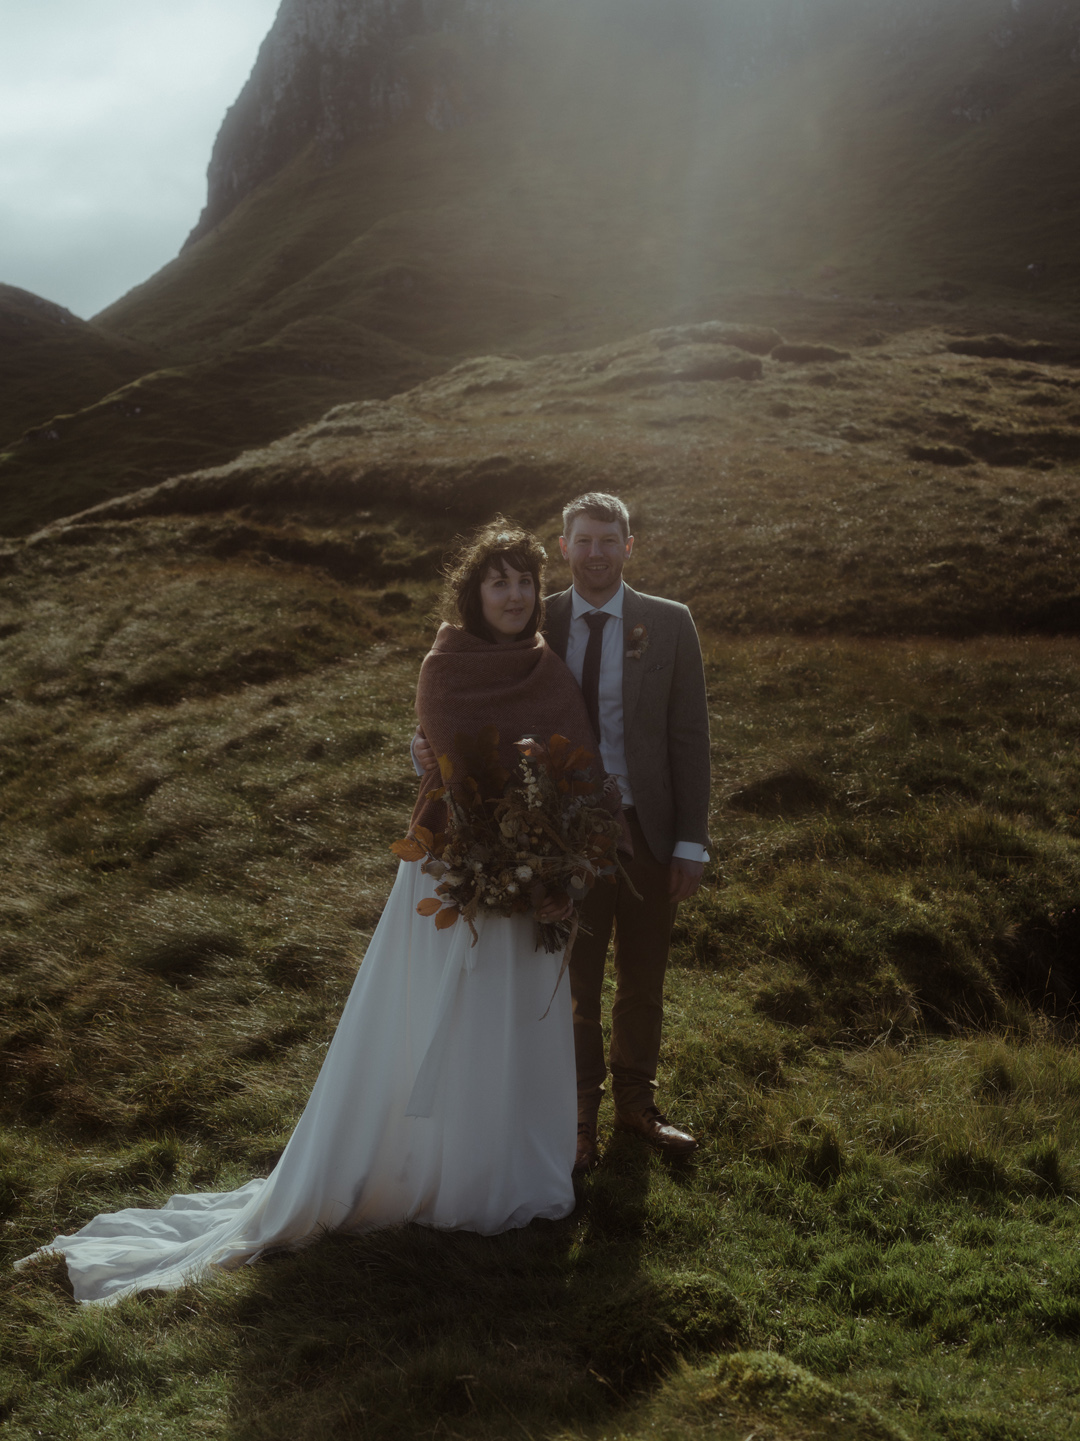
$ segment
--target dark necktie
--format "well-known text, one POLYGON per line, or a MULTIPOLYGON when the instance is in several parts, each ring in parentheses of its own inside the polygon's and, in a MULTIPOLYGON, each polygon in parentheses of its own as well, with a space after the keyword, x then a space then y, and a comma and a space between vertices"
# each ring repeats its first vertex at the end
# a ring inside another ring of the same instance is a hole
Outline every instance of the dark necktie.
POLYGON ((590 633, 584 657, 581 685, 588 715, 596 740, 600 742, 599 699, 599 688, 603 635, 603 629, 609 617, 608 613, 600 611, 584 613, 584 619, 589 628, 590 633))

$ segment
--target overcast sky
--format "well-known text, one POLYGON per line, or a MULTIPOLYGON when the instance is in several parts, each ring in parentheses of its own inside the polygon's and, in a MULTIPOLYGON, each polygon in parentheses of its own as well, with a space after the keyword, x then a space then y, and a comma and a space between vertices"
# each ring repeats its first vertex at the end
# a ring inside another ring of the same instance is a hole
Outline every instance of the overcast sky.
POLYGON ((280 0, 0 0, 0 280, 47 297, 88 318, 154 272, 177 253, 205 203, 206 171, 217 129, 247 79, 280 0))

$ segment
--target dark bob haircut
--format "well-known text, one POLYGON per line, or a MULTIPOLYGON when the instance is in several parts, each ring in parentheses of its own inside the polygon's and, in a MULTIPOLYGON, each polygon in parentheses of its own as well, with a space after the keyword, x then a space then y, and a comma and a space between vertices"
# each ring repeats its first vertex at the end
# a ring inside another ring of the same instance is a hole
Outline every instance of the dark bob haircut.
POLYGON ((495 637, 482 616, 481 584, 492 567, 501 575, 506 575, 507 567, 531 574, 536 594, 536 604, 532 615, 520 634, 520 639, 531 639, 542 627, 544 616, 542 588, 546 559, 544 549, 535 535, 501 516, 497 516, 466 541, 445 572, 442 605, 444 619, 460 624, 467 632, 481 639, 494 641, 495 637))

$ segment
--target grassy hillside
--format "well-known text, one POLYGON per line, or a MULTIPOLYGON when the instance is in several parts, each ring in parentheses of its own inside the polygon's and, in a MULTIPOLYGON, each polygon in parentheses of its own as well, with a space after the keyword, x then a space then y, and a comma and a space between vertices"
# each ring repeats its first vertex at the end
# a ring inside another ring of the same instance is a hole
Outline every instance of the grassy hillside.
POLYGON ((106 393, 101 399, 32 428, 0 454, 0 511, 7 534, 29 533, 48 520, 69 514, 173 474, 216 463, 235 453, 239 443, 252 443, 285 433, 323 413, 328 403, 353 399, 358 392, 380 397, 410 386, 436 369, 428 358, 329 315, 296 322, 266 343, 243 347, 204 362, 155 368, 106 393))
MULTIPOLYGON (((160 358, 134 394, 125 392, 51 427, 56 441, 17 440, 22 429, 69 407, 50 401, 49 384, 36 382, 0 461, 0 533, 14 534, 102 499, 266 442, 346 399, 387 396, 465 356, 495 352, 532 355, 593 345, 672 320, 728 319, 752 295, 800 292, 903 304, 920 291, 964 326, 1038 336, 1075 321, 1080 194, 1070 179, 1079 119, 1072 62, 1054 19, 1032 11, 1003 39, 1003 7, 988 0, 957 0, 924 25, 885 26, 885 8, 846 13, 816 49, 778 52, 769 63, 733 76, 724 71, 723 33, 621 23, 613 9, 549 1, 524 8, 498 70, 474 74, 469 84, 487 99, 469 123, 440 133, 417 118, 378 138, 356 142, 329 166, 305 152, 170 265, 97 318, 95 328, 113 341, 150 346, 160 358)), ((487 53, 453 56, 462 73, 493 64, 487 53)))
MULTIPOLYGON (((745 413, 722 488, 649 468, 629 477, 639 534, 633 578, 662 593, 698 596, 714 726, 713 861, 703 893, 680 912, 661 1077, 666 1104, 704 1140, 693 1164, 671 1169, 602 1122, 603 1160, 568 1221, 490 1240, 404 1230, 321 1241, 310 1250, 103 1313, 74 1310, 52 1262, 10 1279, 0 1302, 0 1413, 13 1437, 395 1437, 420 1434, 475 1438, 816 1437, 1064 1441, 1076 1406, 1080 1279, 1075 1265, 1080 1109, 1074 1021, 1080 862, 1080 675, 1071 638, 982 635, 967 587, 925 589, 915 558, 933 544, 967 555, 970 508, 997 485, 1014 568, 1034 539, 1052 566, 1048 527, 1074 524, 1071 473, 997 468, 971 484, 934 488, 929 466, 896 466, 879 537, 842 494, 860 495, 852 445, 776 478, 760 437, 755 475, 745 413), (798 634, 806 591, 827 590, 829 534, 884 545, 890 525, 901 563, 876 571, 876 635, 798 634), (918 606, 949 636, 903 637, 883 623, 891 605, 904 631, 918 606), (737 598, 743 585, 772 606, 750 626, 737 598), (754 590, 753 547, 775 577, 754 590)), ((389 849, 411 806, 411 696, 443 546, 483 494, 481 470, 461 510, 390 484, 361 510, 249 494, 245 509, 185 514, 174 489, 158 494, 156 515, 101 514, 0 554, 0 769, 5 885, 0 910, 0 1254, 7 1261, 106 1208, 155 1202, 178 1189, 227 1188, 271 1167, 302 1106, 393 874, 389 849)), ((427 396, 426 414, 454 458, 457 375, 427 396)), ((560 491, 520 490, 550 540, 560 491)), ((700 401, 689 381, 673 383, 673 405, 700 401)))
POLYGON ((153 366, 154 354, 150 347, 112 336, 61 307, 15 287, 0 284, 0 439, 13 439, 34 423, 47 422, 60 413, 75 411, 96 401, 101 395, 131 381, 153 366))
POLYGON ((1000 336, 956 336, 884 308, 833 304, 802 308, 808 323, 829 335, 857 337, 851 351, 832 344, 784 345, 769 327, 716 324, 666 328, 592 350, 529 361, 491 357, 469 361, 393 400, 340 406, 315 425, 220 468, 197 472, 104 505, 65 529, 71 540, 140 516, 184 513, 204 516, 233 536, 236 549, 304 558, 323 547, 339 574, 363 573, 370 507, 400 506, 416 516, 480 518, 503 506, 539 523, 566 494, 604 487, 632 495, 651 544, 637 572, 642 586, 662 588, 665 567, 681 565, 680 590, 707 624, 730 633, 772 632, 888 634, 1077 633, 1080 621, 1074 554, 1080 527, 1080 373, 1071 347, 1018 345, 1000 336), (889 337, 868 327, 879 319, 914 326, 889 337))

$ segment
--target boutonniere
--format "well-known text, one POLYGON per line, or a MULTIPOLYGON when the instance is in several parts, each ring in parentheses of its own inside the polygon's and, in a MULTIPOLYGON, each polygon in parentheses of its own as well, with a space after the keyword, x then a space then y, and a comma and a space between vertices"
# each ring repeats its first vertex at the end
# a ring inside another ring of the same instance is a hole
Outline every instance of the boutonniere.
POLYGON ((625 653, 626 658, 640 661, 649 645, 649 637, 646 627, 642 624, 638 624, 632 630, 629 637, 630 644, 625 653))

